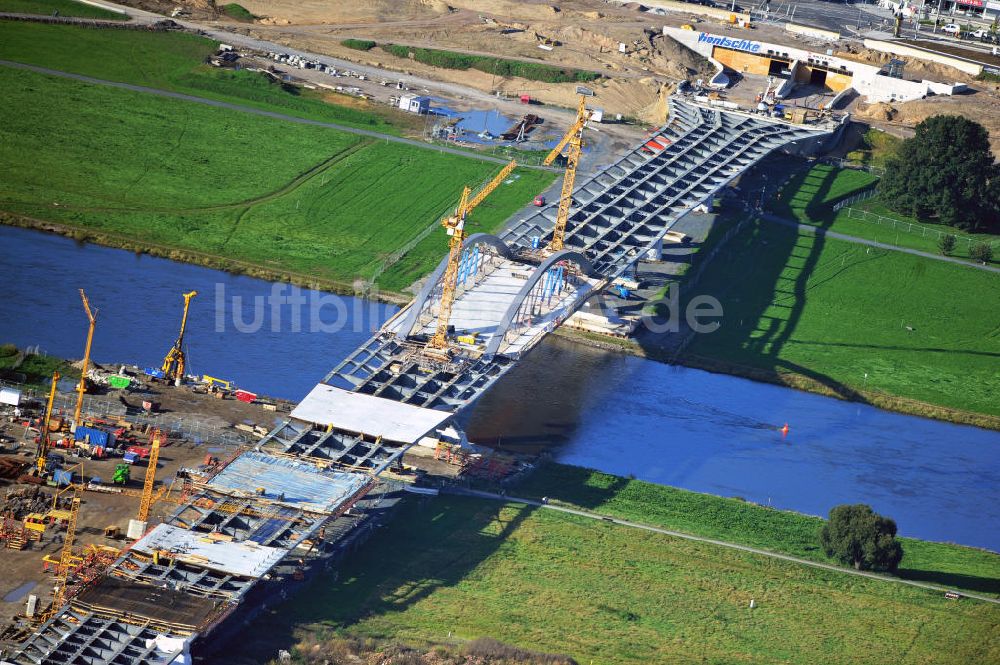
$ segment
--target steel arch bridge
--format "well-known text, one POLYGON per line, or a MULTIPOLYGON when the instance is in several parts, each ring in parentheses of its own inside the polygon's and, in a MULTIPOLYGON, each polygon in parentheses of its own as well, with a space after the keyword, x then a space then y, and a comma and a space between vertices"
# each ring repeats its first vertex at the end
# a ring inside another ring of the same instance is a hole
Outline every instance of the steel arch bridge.
POLYGON ((217 540, 213 548, 240 547, 243 540, 270 558, 254 574, 235 566, 247 553, 211 565, 232 567, 219 571, 196 559, 159 561, 152 556, 134 557, 138 542, 112 565, 110 580, 124 579, 135 592, 125 611, 102 596, 99 603, 83 593, 36 630, 9 660, 18 665, 45 663, 107 664, 127 661, 173 663, 175 654, 155 649, 157 636, 187 645, 206 636, 259 582, 264 571, 290 577, 302 561, 299 546, 330 523, 332 531, 350 531, 362 518, 342 512, 364 502, 376 476, 425 436, 447 437, 450 417, 471 404, 562 321, 659 243, 675 221, 768 153, 778 148, 819 146, 838 130, 836 123, 804 127, 673 98, 669 122, 614 163, 596 173, 574 191, 576 207, 567 225, 564 249, 547 257, 534 250, 551 236, 556 210, 554 204, 521 220, 500 236, 477 233, 463 243, 458 291, 449 322, 455 329, 457 353, 444 363, 422 354, 440 305, 444 262, 429 278, 415 300, 327 374, 322 383, 249 452, 233 461, 160 526, 188 533, 186 542, 198 543, 205 533, 218 533, 232 539, 228 546, 217 540), (271 490, 275 484, 295 493, 289 505, 271 503, 253 508, 263 473, 271 490), (203 612, 204 618, 179 616, 171 608, 178 602, 203 612), (154 605, 170 609, 170 617, 154 612, 154 605), (147 599, 156 593, 160 604, 147 599))
POLYGON ((819 126, 797 125, 775 119, 724 110, 675 97, 670 100, 670 121, 620 158, 581 183, 574 193, 575 208, 566 227, 565 250, 543 261, 532 248, 546 245, 555 222, 555 203, 513 224, 502 235, 474 234, 464 242, 456 299, 450 320, 456 334, 469 342, 451 363, 434 363, 418 355, 436 320, 446 259, 432 273, 412 303, 331 371, 323 381, 345 389, 455 413, 476 399, 541 339, 582 305, 583 301, 634 265, 646 252, 657 247, 673 223, 769 153, 780 148, 808 151, 828 141, 840 126, 832 122, 819 126))

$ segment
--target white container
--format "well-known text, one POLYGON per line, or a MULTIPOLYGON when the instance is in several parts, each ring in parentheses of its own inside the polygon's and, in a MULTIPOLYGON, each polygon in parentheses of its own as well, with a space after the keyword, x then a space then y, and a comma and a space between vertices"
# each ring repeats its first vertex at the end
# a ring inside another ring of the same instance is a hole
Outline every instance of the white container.
POLYGON ((10 388, 0 388, 0 404, 6 404, 14 406, 18 406, 21 398, 21 392, 18 390, 10 388))
POLYGON ((128 525, 126 534, 128 539, 140 539, 145 532, 147 527, 147 522, 135 519, 130 519, 128 525))

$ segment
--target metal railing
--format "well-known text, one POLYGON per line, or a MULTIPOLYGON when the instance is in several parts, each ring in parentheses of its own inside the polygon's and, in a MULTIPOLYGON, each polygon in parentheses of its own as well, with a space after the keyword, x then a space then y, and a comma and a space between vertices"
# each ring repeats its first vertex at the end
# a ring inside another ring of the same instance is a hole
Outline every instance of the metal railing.
POLYGON ((878 194, 877 183, 846 198, 837 201, 833 206, 833 211, 839 211, 856 203, 872 198, 878 194))
MULTIPOLYGON (((866 222, 880 226, 885 226, 892 230, 904 232, 931 238, 939 239, 945 236, 953 236, 957 242, 966 242, 971 250, 972 245, 983 244, 988 244, 995 249, 1000 248, 1000 240, 989 241, 965 236, 950 230, 942 230, 931 228, 923 224, 904 221, 874 213, 861 209, 845 207, 847 218, 866 222)), ((835 206, 836 211, 840 209, 835 206)))

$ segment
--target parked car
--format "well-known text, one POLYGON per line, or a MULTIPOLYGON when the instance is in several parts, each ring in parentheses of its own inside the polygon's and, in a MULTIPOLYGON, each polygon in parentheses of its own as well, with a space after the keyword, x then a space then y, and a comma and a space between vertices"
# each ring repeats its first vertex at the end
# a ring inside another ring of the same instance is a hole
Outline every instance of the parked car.
POLYGON ((943 26, 942 31, 948 34, 958 36, 961 32, 961 25, 954 23, 950 23, 943 26))
POLYGON ((983 37, 989 34, 989 31, 986 29, 979 29, 974 31, 967 33, 966 37, 970 39, 982 40, 983 37))

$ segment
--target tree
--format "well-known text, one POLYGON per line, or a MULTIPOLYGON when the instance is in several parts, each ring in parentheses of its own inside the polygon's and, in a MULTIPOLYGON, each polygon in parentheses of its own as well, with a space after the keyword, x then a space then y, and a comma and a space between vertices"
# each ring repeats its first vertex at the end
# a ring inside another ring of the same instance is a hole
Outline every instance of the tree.
POLYGON ((1000 166, 996 165, 988 143, 989 134, 982 125, 961 116, 940 115, 927 118, 916 126, 914 137, 903 142, 896 156, 887 161, 885 174, 880 185, 880 197, 892 210, 921 219, 938 219, 943 223, 972 231, 983 231, 995 225, 1000 217, 1000 166))
POLYGON ((954 251, 956 244, 956 237, 952 234, 948 234, 940 237, 938 242, 938 246, 941 254, 945 256, 950 256, 954 251))
POLYGON ((993 249, 991 243, 987 242, 981 242, 971 247, 970 252, 971 258, 984 264, 989 263, 993 258, 993 249))
POLYGON ((827 556, 833 557, 845 564, 853 565, 856 569, 895 572, 903 556, 902 545, 895 539, 897 528, 893 520, 875 513, 870 506, 862 504, 848 505, 835 506, 830 512, 829 519, 820 532, 820 543, 827 556))

